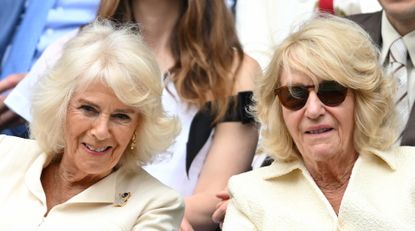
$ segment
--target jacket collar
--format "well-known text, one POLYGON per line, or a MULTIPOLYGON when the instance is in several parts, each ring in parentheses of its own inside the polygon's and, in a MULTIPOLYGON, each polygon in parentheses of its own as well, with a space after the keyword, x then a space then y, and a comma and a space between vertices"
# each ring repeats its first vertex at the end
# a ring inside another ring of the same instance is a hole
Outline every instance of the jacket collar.
POLYGON ((119 169, 99 181, 82 192, 71 198, 67 203, 84 203, 82 202, 91 203, 114 203, 114 200, 116 192, 117 179, 120 174, 120 169, 119 169))
MULTIPOLYGON (((308 175, 308 171, 305 167, 304 163, 301 159, 297 159, 289 162, 280 161, 276 160, 269 166, 263 168, 262 172, 263 179, 268 180, 282 176, 287 175, 297 170, 301 171, 304 175, 308 175)), ((398 147, 385 151, 381 151, 374 149, 368 149, 367 155, 371 155, 376 157, 380 159, 387 164, 388 167, 393 170, 396 170, 396 153, 402 151, 402 149, 398 147)), ((360 156, 357 158, 359 159, 362 157, 360 156)))
POLYGON ((296 170, 300 170, 301 172, 306 171, 307 171, 302 160, 300 159, 295 159, 297 160, 289 161, 289 162, 274 160, 274 162, 269 166, 264 168, 263 171, 263 178, 266 180, 271 180, 271 179, 286 175, 296 170))
MULTIPOLYGON (((112 203, 117 204, 119 200, 120 195, 124 193, 125 190, 123 186, 123 182, 124 176, 128 175, 128 171, 122 168, 120 168, 87 189, 71 198, 66 203, 112 203)), ((47 154, 43 153, 39 153, 38 157, 34 161, 26 173, 25 178, 25 183, 30 191, 38 198, 42 201, 46 202, 45 194, 40 181, 41 173, 44 167, 48 165, 50 161, 47 154)))

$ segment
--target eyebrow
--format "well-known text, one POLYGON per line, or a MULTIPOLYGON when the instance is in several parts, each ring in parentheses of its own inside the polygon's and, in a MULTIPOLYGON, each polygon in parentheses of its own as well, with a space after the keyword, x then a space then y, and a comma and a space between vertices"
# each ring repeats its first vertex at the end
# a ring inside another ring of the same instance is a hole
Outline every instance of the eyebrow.
POLYGON ((132 109, 117 109, 113 112, 118 113, 120 113, 133 114, 138 112, 132 109))
MULTIPOLYGON (((112 113, 121 113, 132 114, 137 112, 136 110, 129 108, 117 108, 119 109, 115 109, 112 113)), ((80 98, 82 99, 78 99, 78 102, 82 104, 83 103, 89 104, 90 105, 96 108, 101 108, 96 104, 91 102, 91 101, 84 99, 80 98)))

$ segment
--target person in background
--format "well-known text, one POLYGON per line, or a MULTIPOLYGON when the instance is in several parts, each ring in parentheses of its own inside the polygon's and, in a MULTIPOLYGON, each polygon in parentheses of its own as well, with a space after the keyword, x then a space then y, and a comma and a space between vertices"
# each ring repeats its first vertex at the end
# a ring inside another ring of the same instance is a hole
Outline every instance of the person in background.
MULTIPOLYGON (((21 81, 48 45, 52 43, 65 34, 90 22, 95 18, 99 0, 87 0, 83 1, 75 0, 30 0, 24 1, 18 0, 11 3, 7 0, 6 5, 1 7, 10 8, 5 15, 12 14, 7 19, 4 30, 8 30, 1 37, 1 49, 3 48, 0 70, 0 129, 0 133, 24 137, 28 136, 27 128, 23 119, 12 110, 4 104, 4 100, 11 89, 15 87, 17 83, 21 81)), ((19 101, 14 103, 18 105, 19 101)))
POLYGON ((7 47, 11 40, 14 32, 17 26, 20 17, 24 7, 25 0, 2 0, 2 6, 0 9, 0 25, 3 25, 0 29, 0 59, 1 61, 7 47))
POLYGON ((82 29, 78 36, 67 43, 59 60, 39 81, 33 96, 33 119, 30 126, 32 140, 8 136, 0 136, 0 181, 2 188, 0 195, 0 228, 7 230, 178 230, 184 211, 183 200, 178 193, 167 187, 139 167, 154 158, 156 154, 164 150, 170 145, 178 131, 179 125, 177 120, 166 115, 161 102, 162 87, 159 78, 160 72, 153 56, 133 27, 113 25, 107 21, 97 21, 82 29))
POLYGON ((315 12, 319 10, 339 15, 347 15, 374 11, 380 9, 380 7, 376 0, 366 0, 362 1, 356 0, 293 0, 289 1, 273 0, 238 0, 236 7, 236 23, 237 31, 245 52, 258 61, 264 71, 269 63, 276 46, 292 31, 303 22, 311 17, 315 12))
POLYGON ((392 77, 396 80, 399 87, 398 91, 395 97, 395 102, 396 108, 400 111, 399 115, 400 121, 400 133, 401 135, 396 144, 415 146, 415 107, 413 106, 415 101, 415 71, 414 67, 415 63, 415 0, 378 0, 384 10, 376 12, 365 14, 352 15, 348 18, 362 26, 362 28, 370 34, 373 40, 381 49, 381 57, 380 61, 384 68, 388 72, 392 72, 392 77), (397 66, 392 62, 401 56, 400 62, 397 66), (397 57, 392 58, 393 55, 397 57), (399 71, 395 70, 402 69, 399 71))
MULTIPOLYGON (((249 170, 256 147, 258 134, 257 126, 248 111, 254 86, 254 79, 261 74, 259 65, 251 58, 243 53, 235 32, 233 16, 223 0, 202 0, 198 1, 178 0, 165 0, 149 1, 141 0, 127 1, 101 0, 98 16, 122 23, 138 22, 140 33, 155 55, 162 73, 158 79, 164 82, 163 103, 168 113, 179 118, 183 128, 171 148, 172 155, 168 158, 163 158, 144 167, 147 171, 161 181, 179 192, 186 198, 186 208, 181 230, 215 230, 217 226, 212 220, 211 216, 219 200, 214 194, 224 189, 230 176, 249 170)), ((20 114, 30 122, 30 99, 33 91, 32 87, 59 55, 67 37, 50 46, 28 75, 10 94, 6 102, 19 101, 22 109, 20 114)))
POLYGON ((379 53, 366 32, 350 20, 328 15, 324 15, 312 19, 286 38, 277 48, 264 78, 259 81, 254 96, 257 116, 262 124, 263 147, 276 160, 271 165, 232 177, 229 181, 228 187, 231 199, 226 214, 222 230, 411 230, 415 225, 414 213, 415 207, 415 174, 413 170, 415 163, 415 147, 394 147, 397 131, 393 101, 394 91, 394 82, 385 76, 379 60, 379 53))

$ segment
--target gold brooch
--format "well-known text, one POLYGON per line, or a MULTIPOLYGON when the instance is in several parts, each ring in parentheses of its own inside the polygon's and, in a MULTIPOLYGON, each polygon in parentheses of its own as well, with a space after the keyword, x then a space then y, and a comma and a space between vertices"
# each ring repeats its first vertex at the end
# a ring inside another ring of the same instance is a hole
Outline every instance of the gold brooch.
POLYGON ((124 206, 127 202, 131 195, 131 193, 129 192, 126 192, 122 193, 118 193, 118 194, 115 199, 114 206, 119 207, 120 207, 124 206))

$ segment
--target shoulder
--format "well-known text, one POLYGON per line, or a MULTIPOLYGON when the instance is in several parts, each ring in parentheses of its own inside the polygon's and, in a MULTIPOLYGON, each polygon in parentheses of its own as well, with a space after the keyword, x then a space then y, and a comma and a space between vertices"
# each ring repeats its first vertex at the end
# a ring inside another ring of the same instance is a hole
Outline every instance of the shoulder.
POLYGON ((8 169, 12 171, 18 169, 25 168, 33 162, 35 158, 41 154, 42 152, 40 148, 35 140, 25 139, 17 137, 11 136, 0 135, 0 170, 8 169))
POLYGON ((363 26, 368 24, 371 23, 378 22, 380 23, 382 16, 382 11, 380 11, 371 13, 356 14, 345 17, 363 26))
POLYGON ((17 151, 22 151, 31 150, 35 151, 37 150, 41 151, 36 141, 35 140, 19 138, 19 137, 3 135, 0 135, 0 154, 17 151))
MULTIPOLYGON (((102 212, 113 217, 110 223, 117 223, 129 230, 154 230, 157 226, 159 230, 176 230, 175 227, 178 227, 183 216, 184 210, 184 206, 183 199, 177 193, 165 186, 155 179, 137 165, 137 171, 132 171, 126 168, 122 167, 93 186, 93 190, 90 190, 88 199, 105 198, 110 202, 109 207, 104 205, 102 212)), ((99 209, 94 213, 99 215, 99 209)), ((88 195, 88 190, 83 196, 88 195)))
POLYGON ((265 179, 277 173, 274 168, 278 167, 274 164, 271 164, 271 165, 254 169, 250 171, 245 172, 234 176, 232 178, 236 179, 247 180, 245 179, 256 180, 265 179))
POLYGON ((264 184, 267 184, 267 178, 275 173, 275 167, 274 165, 270 165, 270 166, 258 168, 250 171, 246 172, 233 176, 230 178, 228 186, 231 191, 248 192, 248 193, 253 191, 261 191, 264 184))
POLYGON ((256 214, 261 216, 265 216, 264 212, 266 207, 271 203, 276 204, 280 203, 274 197, 276 193, 278 194, 279 190, 279 184, 267 178, 268 175, 274 171, 271 169, 276 167, 272 165, 270 166, 260 168, 231 177, 228 183, 228 189, 230 196, 232 199, 232 204, 240 210, 245 212, 251 215, 256 214))
POLYGON ((415 147, 411 146, 397 146, 385 151, 373 150, 370 151, 375 155, 364 156, 364 159, 369 161, 364 162, 371 165, 380 166, 389 166, 388 169, 392 169, 394 173, 399 175, 404 173, 405 175, 409 174, 409 177, 415 176, 412 172, 413 172, 413 166, 415 166, 415 147), (376 161, 379 157, 387 165, 379 165, 380 162, 376 161))
POLYGON ((392 154, 395 155, 396 159, 398 165, 403 164, 411 166, 415 166, 415 147, 413 146, 401 146, 394 149, 392 150, 392 154))
POLYGON ((239 60, 235 57, 233 71, 235 78, 234 94, 238 92, 245 91, 252 91, 255 85, 255 81, 258 77, 262 76, 262 72, 260 67, 257 61, 252 58, 248 55, 244 53, 243 60, 239 60))
POLYGON ((140 203, 144 203, 148 205, 148 208, 162 207, 166 205, 170 205, 179 209, 184 208, 184 202, 181 196, 175 191, 162 183, 148 173, 143 169, 139 168, 138 172, 127 172, 120 174, 119 185, 118 187, 124 188, 124 191, 131 191, 140 196, 140 203))
POLYGON ((362 14, 358 14, 349 16, 346 17, 359 25, 369 34, 373 41, 373 42, 379 46, 382 44, 381 26, 382 22, 382 11, 378 11, 378 12, 362 14))

